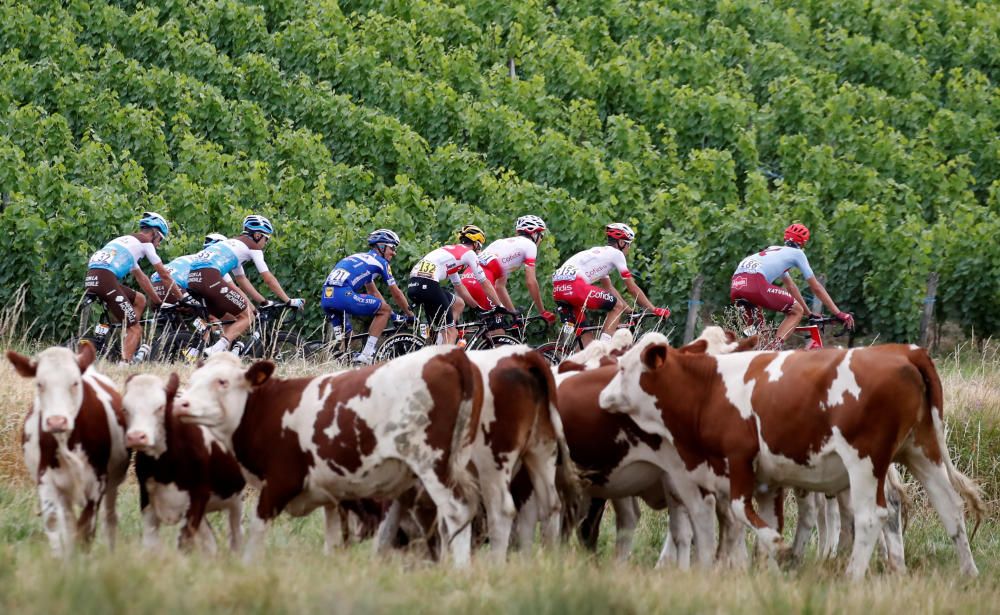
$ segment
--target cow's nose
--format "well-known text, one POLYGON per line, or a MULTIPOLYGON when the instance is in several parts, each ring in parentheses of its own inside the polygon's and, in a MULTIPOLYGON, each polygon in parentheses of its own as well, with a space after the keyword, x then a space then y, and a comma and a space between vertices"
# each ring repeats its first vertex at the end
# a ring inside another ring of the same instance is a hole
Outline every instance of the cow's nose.
POLYGON ((51 416, 46 418, 46 422, 45 422, 47 431, 56 433, 66 431, 68 427, 68 419, 64 416, 51 416))
POLYGON ((187 399, 183 399, 178 401, 175 405, 175 413, 179 415, 190 415, 190 403, 187 399))
POLYGON ((144 446, 148 444, 148 435, 144 432, 129 432, 126 434, 127 446, 130 447, 144 446))

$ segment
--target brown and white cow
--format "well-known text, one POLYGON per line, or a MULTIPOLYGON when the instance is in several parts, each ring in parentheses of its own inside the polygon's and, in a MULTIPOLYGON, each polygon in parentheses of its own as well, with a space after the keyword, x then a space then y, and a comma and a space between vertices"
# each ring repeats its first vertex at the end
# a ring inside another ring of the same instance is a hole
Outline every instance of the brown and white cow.
POLYGON ((299 516, 344 500, 364 498, 394 498, 420 482, 434 502, 442 519, 455 565, 466 565, 470 556, 470 523, 475 506, 475 489, 468 471, 472 439, 482 403, 482 382, 463 350, 435 345, 383 364, 309 378, 284 379, 273 377, 274 364, 264 360, 244 369, 236 358, 220 352, 195 371, 175 404, 177 414, 185 420, 204 425, 235 455, 250 483, 259 489, 259 500, 251 515, 246 558, 251 559, 260 546, 270 522, 283 511, 299 516))
POLYGON ((7 357, 21 376, 36 379, 33 406, 23 424, 22 447, 28 472, 36 482, 44 530, 54 554, 67 557, 73 550, 76 539, 86 546, 92 541, 101 504, 105 505, 105 531, 109 545, 113 547, 117 525, 116 500, 118 487, 124 479, 130 458, 124 443, 124 419, 119 395, 112 381, 90 368, 96 356, 92 344, 82 344, 78 356, 67 348, 55 347, 42 351, 35 360, 12 351, 7 351, 7 357))
POLYGON ((732 511, 773 552, 787 550, 779 533, 767 525, 754 510, 750 499, 757 481, 832 494, 849 487, 856 534, 847 573, 855 579, 864 577, 875 542, 887 514, 884 487, 889 465, 895 460, 905 465, 924 486, 958 552, 961 572, 977 575, 965 528, 960 493, 981 517, 984 508, 978 487, 952 465, 944 438, 941 384, 932 361, 924 350, 914 346, 895 345, 849 350, 827 349, 817 351, 751 352, 712 356, 677 352, 665 344, 649 344, 626 353, 619 361, 618 373, 601 394, 601 405, 627 412, 644 431, 672 439, 682 456, 707 464, 715 473, 728 475, 732 511))
POLYGON ((140 507, 144 522, 143 544, 147 547, 156 547, 159 542, 158 530, 161 524, 173 525, 185 520, 179 536, 178 545, 189 548, 197 537, 207 551, 214 552, 216 547, 213 533, 205 517, 207 512, 222 511, 227 513, 230 532, 230 548, 236 552, 242 547, 242 494, 245 482, 236 459, 214 438, 206 427, 182 422, 174 413, 173 406, 179 383, 177 375, 173 372, 165 384, 159 376, 146 374, 130 376, 125 383, 122 400, 127 422, 126 445, 136 451, 135 468, 140 491, 140 507))

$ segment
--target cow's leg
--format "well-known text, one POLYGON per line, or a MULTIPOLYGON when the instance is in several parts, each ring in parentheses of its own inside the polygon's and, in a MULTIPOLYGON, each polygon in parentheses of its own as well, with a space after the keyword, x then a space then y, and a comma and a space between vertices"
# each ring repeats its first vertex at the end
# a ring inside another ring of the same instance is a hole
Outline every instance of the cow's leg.
POLYGON ((340 513, 340 508, 337 504, 324 505, 324 518, 325 526, 323 551, 324 555, 330 555, 337 548, 344 546, 342 520, 340 513))
POLYGON ((515 548, 521 552, 529 553, 534 540, 535 530, 538 523, 537 502, 533 492, 517 511, 515 519, 514 531, 515 537, 515 548))
POLYGON ((823 511, 822 517, 825 521, 825 525, 821 533, 822 542, 820 546, 820 558, 825 559, 833 559, 836 555, 840 536, 842 531, 841 526, 841 517, 839 509, 839 504, 836 497, 828 496, 823 496, 820 503, 823 511))
POLYGON ((77 528, 77 536, 83 546, 88 547, 92 544, 96 531, 96 527, 100 504, 100 495, 98 499, 87 499, 76 524, 77 528))
MULTIPOLYGON (((557 445, 554 440, 534 444, 528 448, 524 457, 524 464, 528 471, 533 491, 537 498, 539 520, 542 525, 542 542, 547 546, 552 546, 557 542, 560 534, 562 506, 556 486, 557 456, 557 445)), ((513 499, 510 504, 513 508, 513 499)), ((511 484, 509 479, 506 484, 511 484)))
POLYGON ((190 550, 195 544, 203 531, 202 526, 205 519, 205 513, 209 497, 208 492, 199 492, 193 491, 189 493, 190 500, 185 516, 185 522, 181 529, 178 539, 178 547, 182 550, 190 550))
POLYGON ((871 462, 864 462, 858 459, 855 452, 852 460, 851 453, 843 454, 850 480, 850 496, 854 517, 854 543, 847 569, 848 576, 855 580, 863 579, 867 571, 875 544, 888 513, 885 503, 883 490, 884 486, 885 467, 880 471, 872 466, 871 462))
POLYGON ((243 556, 244 563, 250 563, 256 560, 264 546, 265 540, 272 521, 270 517, 263 517, 260 512, 259 506, 254 506, 251 511, 249 518, 248 537, 243 556))
POLYGON ((436 505, 439 517, 444 523, 442 529, 446 538, 444 547, 450 546, 453 566, 464 567, 469 564, 471 557, 471 541, 473 512, 460 489, 446 486, 434 472, 425 472, 417 475, 423 483, 427 494, 436 505))
POLYGON ((788 549, 780 533, 764 521, 754 509, 752 500, 755 484, 755 479, 753 467, 753 455, 728 457, 730 472, 730 505, 735 518, 742 522, 754 532, 760 544, 769 555, 777 555, 781 561, 788 557, 788 549))
POLYGON ((590 551, 595 553, 600 533, 600 527, 607 501, 599 498, 591 498, 588 510, 578 529, 581 544, 590 551))
POLYGON ((665 496, 669 518, 669 527, 656 567, 659 568, 671 563, 683 570, 689 570, 691 561, 691 547, 694 535, 690 516, 687 510, 679 500, 665 486, 665 496))
MULTIPOLYGON (((754 496, 760 518, 770 527, 778 528, 778 519, 782 516, 779 511, 783 510, 783 503, 784 491, 772 485, 762 484, 756 486, 754 496)), ((770 556, 770 551, 762 542, 758 536, 754 543, 754 557, 755 563, 766 561, 770 556)))
POLYGON ((618 561, 626 561, 631 554, 634 532, 638 522, 640 514, 638 504, 634 497, 612 499, 611 502, 616 514, 616 533, 615 556, 618 561))
POLYGON ((482 501, 485 507, 492 558, 499 563, 505 561, 510 541, 510 535, 516 511, 509 487, 513 472, 513 463, 510 459, 499 468, 491 457, 485 464, 477 465, 482 501))
POLYGON ((978 570, 973 559, 966 531, 962 500, 951 483, 944 463, 934 463, 923 454, 921 449, 909 452, 904 463, 923 486, 943 525, 947 534, 952 540, 956 548, 961 573, 972 576, 978 575, 978 570))
POLYGON ((392 502, 387 512, 378 527, 374 544, 374 550, 376 554, 382 554, 388 551, 393 545, 400 526, 402 511, 402 498, 408 495, 404 494, 392 502))
POLYGON ((58 557, 66 557, 72 553, 74 545, 74 539, 72 535, 71 526, 68 522, 69 513, 66 509, 66 502, 51 483, 43 478, 38 487, 38 491, 43 527, 53 553, 58 557))
MULTIPOLYGON (((793 540, 792 553, 796 562, 802 562, 814 529, 818 524, 817 504, 816 499, 822 494, 795 489, 794 493, 798 509, 796 532, 793 540)), ((822 527, 819 534, 822 536, 822 527)))
POLYGON ((229 528, 230 540, 229 542, 231 551, 236 554, 242 549, 243 543, 242 518, 242 494, 238 493, 227 500, 225 507, 229 528))
POLYGON ((745 532, 742 525, 733 517, 728 498, 719 493, 715 499, 716 516, 719 524, 719 544, 717 554, 717 560, 724 565, 734 568, 742 568, 747 565, 748 559, 745 536, 745 532))
POLYGON ((837 547, 837 552, 838 556, 845 556, 852 550, 854 541, 854 531, 853 512, 851 506, 849 489, 845 489, 836 495, 838 509, 840 520, 840 534, 837 547))
POLYGON ((142 543, 143 548, 151 550, 158 550, 160 546, 160 539, 159 534, 160 524, 160 520, 156 513, 155 508, 152 502, 148 502, 145 508, 142 509, 143 528, 142 543))
MULTIPOLYGON (((889 515, 883 528, 880 542, 883 546, 885 551, 885 561, 890 571, 897 573, 905 573, 906 569, 903 538, 903 520, 902 515, 903 507, 902 496, 891 481, 887 481, 885 485, 886 501, 888 505, 889 515)), ((889 472, 896 472, 895 468, 891 468, 889 472)))
POLYGON ((117 509, 116 505, 118 492, 118 484, 109 484, 104 495, 104 519, 105 517, 104 530, 105 538, 110 550, 114 550, 115 546, 118 522, 117 509))
POLYGON ((204 516, 199 524, 196 535, 196 543, 200 549, 211 555, 215 555, 218 551, 218 547, 214 531, 208 520, 207 516, 204 516))

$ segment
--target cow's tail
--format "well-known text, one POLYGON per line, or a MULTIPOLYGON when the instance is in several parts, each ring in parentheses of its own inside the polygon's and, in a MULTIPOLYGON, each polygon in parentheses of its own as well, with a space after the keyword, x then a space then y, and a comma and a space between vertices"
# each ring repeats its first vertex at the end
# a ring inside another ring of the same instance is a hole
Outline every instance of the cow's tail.
POLYGON ((468 358, 464 351, 454 351, 442 355, 442 359, 451 364, 457 373, 461 399, 454 426, 449 454, 449 463, 448 474, 452 485, 474 513, 478 506, 479 493, 476 481, 469 467, 472 453, 472 448, 479 422, 483 401, 483 386, 481 374, 468 358))
POLYGON ((970 543, 974 538, 983 518, 987 511, 981 488, 974 480, 956 468, 951 458, 945 437, 943 410, 943 390, 935 365, 926 350, 922 348, 914 348, 909 354, 909 360, 920 372, 925 383, 927 401, 929 408, 928 416, 932 423, 934 434, 939 446, 941 456, 944 462, 949 480, 975 514, 976 522, 970 537, 970 543))
POLYGON ((546 394, 547 412, 541 413, 539 418, 546 423, 538 426, 554 434, 557 445, 556 478, 556 491, 562 502, 563 512, 568 527, 575 527, 578 521, 584 516, 586 503, 584 496, 584 489, 580 473, 572 460, 557 405, 557 388, 551 367, 539 353, 532 352, 525 356, 531 362, 530 369, 546 394))

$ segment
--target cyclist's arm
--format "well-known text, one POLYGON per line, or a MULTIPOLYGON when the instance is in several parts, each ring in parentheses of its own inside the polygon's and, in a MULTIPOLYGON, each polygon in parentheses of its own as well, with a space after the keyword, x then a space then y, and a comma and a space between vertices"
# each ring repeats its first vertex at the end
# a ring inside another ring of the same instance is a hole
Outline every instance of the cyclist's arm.
POLYGON ((410 317, 415 316, 409 304, 407 297, 399 287, 400 286, 394 284, 394 285, 389 286, 389 290, 396 305, 400 306, 405 314, 410 317))
POLYGON ((245 296, 258 303, 262 303, 266 301, 266 298, 257 291, 246 275, 234 275, 234 279, 245 296))
MULTIPOLYGON (((488 279, 484 277, 485 278, 479 281, 488 298, 496 305, 502 305, 506 307, 504 303, 500 299, 496 290, 493 285, 488 279)), ((463 283, 458 285, 464 289, 463 283)), ((510 309, 514 309, 512 305, 510 309)))
MULTIPOLYGON (((149 279, 146 275, 140 268, 136 266, 131 271, 131 273, 141 289, 148 298, 152 305, 158 306, 161 302, 158 297, 149 279)), ((166 284, 172 285, 173 281, 163 265, 159 263, 157 270, 161 277, 161 280, 166 284)))
POLYGON ((623 281, 629 293, 634 296, 638 304, 648 310, 653 310, 656 308, 637 284, 632 277, 624 277, 623 281))
POLYGON ((507 276, 501 276, 496 280, 495 289, 497 294, 501 301, 502 305, 508 309, 508 310, 513 312, 515 308, 513 303, 506 288, 506 285, 508 278, 507 276))
POLYGON ((488 309, 484 306, 480 306, 461 282, 460 284, 453 285, 456 293, 465 303, 468 307, 478 307, 478 309, 483 310, 488 309))
POLYGON ((530 296, 535 306, 539 313, 542 313, 546 311, 542 302, 539 286, 536 275, 535 267, 531 266, 525 266, 525 281, 530 296))
POLYGON ((290 297, 285 292, 277 279, 269 270, 260 274, 265 283, 278 298, 283 302, 290 302, 290 297))
MULTIPOLYGON (((783 274, 783 282, 786 289, 793 297, 804 309, 806 314, 810 314, 811 310, 801 293, 789 274, 787 272, 783 274)), ((810 285, 816 279, 815 276, 809 278, 810 285)))
POLYGON ((834 314, 840 314, 841 311, 816 276, 813 276, 807 281, 811 289, 831 311, 834 314))

